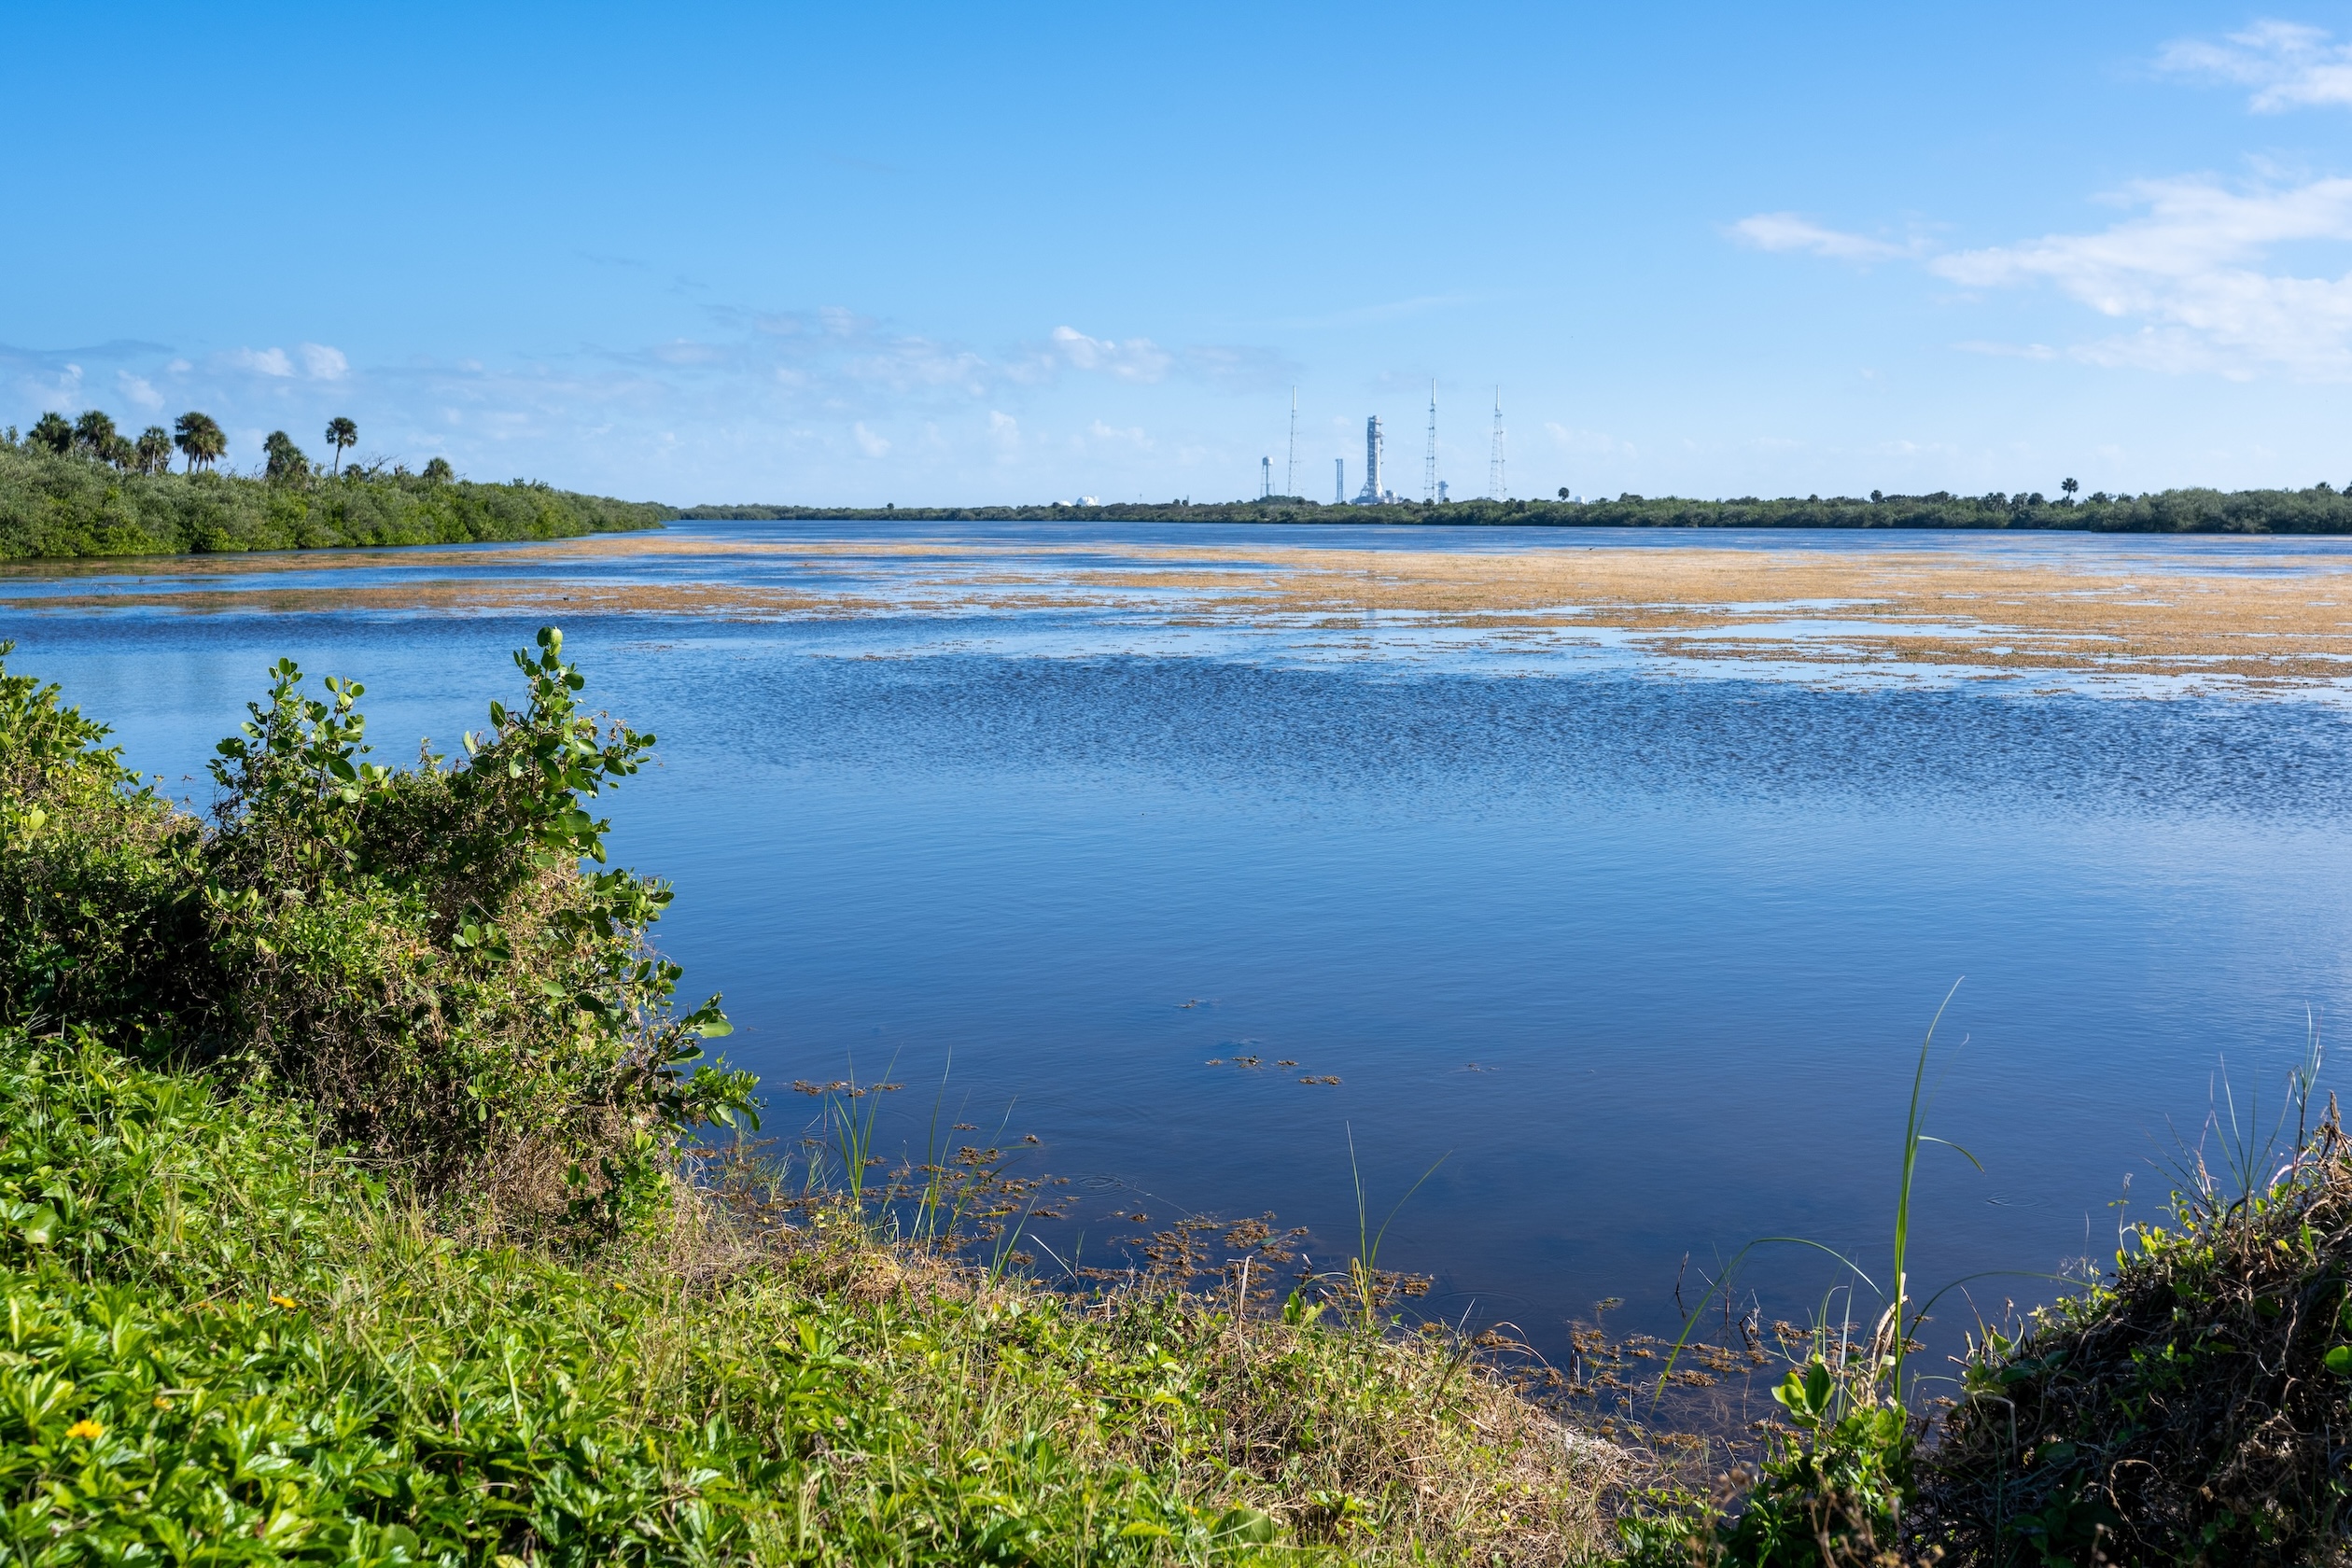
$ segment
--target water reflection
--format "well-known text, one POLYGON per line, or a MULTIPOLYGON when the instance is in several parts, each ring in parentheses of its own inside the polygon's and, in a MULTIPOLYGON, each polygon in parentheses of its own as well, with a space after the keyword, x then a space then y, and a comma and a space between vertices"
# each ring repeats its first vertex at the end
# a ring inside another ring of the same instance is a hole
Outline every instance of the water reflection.
MULTIPOLYGON (((1665 1326, 1679 1259, 1706 1264, 1757 1234, 1799 1232, 1883 1253, 1910 1066, 1920 1030, 1956 975, 1937 1129, 1977 1153, 1926 1170, 1919 1279, 2053 1266, 2110 1250, 2126 1172, 2146 1203, 2168 1126, 2194 1138, 2218 1056, 2283 1069, 2300 1054, 2305 1008, 2336 1005, 2352 927, 2346 720, 2321 705, 2108 701, 1947 690, 1855 692, 1737 676, 1694 682, 1527 658, 1505 670, 1371 654, 1346 662, 1209 647, 1107 647, 1099 628, 1030 617, 741 625, 594 618, 567 627, 598 699, 662 735, 662 765, 613 798, 621 855, 679 884, 664 939, 696 987, 726 990, 738 1058, 777 1084, 883 1071, 910 1085, 892 1136, 915 1143, 942 1077, 954 1118, 1039 1139, 1029 1165, 1073 1179, 1068 1217, 1039 1227, 1057 1256, 1113 1257, 1128 1214, 1276 1211, 1334 1262, 1353 1239, 1349 1131, 1379 1209, 1451 1151, 1393 1229, 1384 1260, 1436 1276, 1431 1302, 1506 1317, 1564 1353, 1563 1321, 1617 1295, 1626 1327, 1665 1326)), ((12 616, 17 658, 116 724, 134 763, 192 777, 279 653, 366 680, 372 735, 386 754, 475 725, 532 623, 500 618, 12 616)), ((1823 1271, 1794 1257, 1753 1279, 1770 1316, 1802 1312, 1823 1271)))

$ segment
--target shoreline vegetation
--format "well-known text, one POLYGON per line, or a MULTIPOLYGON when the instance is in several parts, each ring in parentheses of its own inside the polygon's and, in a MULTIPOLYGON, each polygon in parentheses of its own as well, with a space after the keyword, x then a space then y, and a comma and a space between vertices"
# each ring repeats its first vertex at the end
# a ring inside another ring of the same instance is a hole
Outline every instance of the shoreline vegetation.
POLYGON ((1197 504, 1188 501, 945 508, 831 508, 754 505, 703 505, 680 509, 674 515, 690 522, 769 520, 1017 522, 1045 521, 1667 528, 1782 528, 2073 531, 2118 533, 2352 534, 2352 494, 2323 483, 2303 490, 2264 489, 2231 492, 2199 488, 2049 501, 2041 493, 1952 495, 1703 499, 1622 495, 1613 499, 1458 500, 1440 504, 1326 505, 1297 497, 1197 504))
POLYGON ((213 768, 218 805, 200 819, 158 795, 56 688, 0 667, 0 1251, 9 1301, 0 1350, 0 1533, 14 1561, 407 1564, 1315 1562, 1373 1556, 1464 1562, 1598 1561, 1609 1537, 1605 1500, 1631 1473, 1622 1449, 1572 1435, 1451 1341, 1384 1332, 1377 1278, 1355 1326, 1320 1301, 1275 1305, 1274 1234, 1240 1226, 1225 1241, 1250 1257, 1225 1292, 1184 1290, 1197 1250, 1078 1294, 1021 1273, 994 1154, 974 1149, 931 1161, 918 1178, 929 1220, 896 1227, 871 1198, 856 1085, 818 1087, 841 1143, 763 1152, 750 1079, 701 1054, 730 1030, 716 997, 690 1007, 648 940, 668 889, 607 864, 597 797, 637 771, 652 738, 588 714, 553 628, 516 657, 521 691, 452 757, 390 769, 370 760, 357 681, 315 685, 286 661, 213 768))
MULTIPOLYGON (((169 472, 162 455, 138 455, 159 445, 160 427, 108 457, 96 443, 77 447, 69 441, 63 449, 29 439, 0 440, 0 559, 67 559, 551 539, 660 526, 675 509, 571 493, 536 483, 478 483, 457 478, 440 458, 419 472, 376 464, 340 466, 321 476, 281 432, 273 433, 269 467, 258 477, 221 473, 192 455, 186 471, 169 472)), ((216 450, 217 428, 194 427, 199 448, 216 450)))
POLYGON ((797 1085, 821 1110, 796 1148, 754 1142, 763 1108, 751 1077, 703 1054, 731 1030, 717 996, 692 1005, 650 938, 670 889, 608 862, 599 799, 642 767, 654 739, 584 707, 584 680, 552 626, 514 657, 521 688, 461 749, 397 769, 371 761, 357 681, 310 682, 285 660, 212 767, 216 806, 201 819, 158 794, 56 687, 0 665, 0 1541, 31 1568, 153 1561, 252 1564, 1273 1564, 1359 1562, 1753 1568, 2345 1561, 2352 1528, 2352 1163, 2333 1101, 2315 1107, 2316 1041, 2267 1136, 2233 1107, 2215 1152, 2185 1149, 2163 1223, 2119 1225, 2114 1265, 2043 1310, 1978 1326, 1946 1400, 1905 1364, 1919 1325, 1960 1298, 1909 1280, 1910 1196, 1926 1124, 1927 1047, 1915 1072, 1889 1268, 1841 1261, 1886 1309, 1828 1309, 1812 1325, 1732 1326, 1728 1269, 1720 1343, 1703 1298, 1672 1354, 1580 1331, 1581 1375, 1632 1414, 1660 1410, 1651 1392, 1782 1368, 1775 1417, 1740 1449, 1673 1443, 1547 1409, 1504 1339, 1407 1323, 1368 1216, 1344 1268, 1307 1275, 1264 1221, 1155 1234, 1133 1268, 1033 1273, 1021 1225, 1044 1191, 989 1149, 931 1150, 875 1183, 875 1084, 797 1085))

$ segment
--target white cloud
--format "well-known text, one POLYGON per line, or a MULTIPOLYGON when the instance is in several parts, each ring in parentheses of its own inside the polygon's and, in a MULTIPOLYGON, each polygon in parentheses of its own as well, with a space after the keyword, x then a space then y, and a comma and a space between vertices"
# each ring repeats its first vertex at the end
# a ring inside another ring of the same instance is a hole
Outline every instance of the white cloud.
POLYGON ((1144 430, 1139 427, 1121 428, 1113 427, 1099 418, 1090 422, 1086 434, 1095 443, 1130 447, 1138 451, 1150 450, 1152 443, 1144 430))
POLYGON ((974 398, 984 396, 996 378, 987 361, 977 354, 948 347, 919 337, 896 338, 847 361, 844 369, 855 380, 896 393, 945 392, 974 398))
POLYGON ((881 458, 889 452, 891 444, 889 441, 871 430, 863 422, 853 423, 852 433, 855 441, 861 451, 870 458, 881 458))
POLYGON ((1733 238, 1755 248, 1776 252, 1805 252, 1835 259, 1863 262, 1897 259, 1919 254, 1920 246, 1914 242, 1900 245, 1824 228, 1790 212, 1757 214, 1729 226, 1733 238))
POLYGON ((71 410, 81 405, 83 369, 80 364, 68 362, 48 367, 27 367, 16 380, 40 404, 71 410))
POLYGON ((341 380, 347 374, 349 368, 347 359, 342 352, 329 345, 305 343, 299 349, 306 373, 315 380, 341 380))
POLYGON ((164 399, 148 380, 126 371, 117 372, 117 383, 124 397, 139 407, 152 410, 161 408, 164 399))
POLYGON ((990 411, 988 417, 988 438, 1001 455, 1009 456, 1017 451, 1020 445, 1020 431, 1018 422, 1015 417, 1000 411, 990 411))
POLYGON ((294 372, 292 363, 283 349, 273 347, 259 352, 249 348, 239 348, 225 357, 230 366, 255 373, 273 377, 291 377, 294 372))
POLYGON ((2275 113, 2304 105, 2352 105, 2352 45, 2336 44, 2322 28, 2265 19, 2219 42, 2191 39, 2173 42, 2158 56, 2158 68, 2177 74, 2206 77, 2256 88, 2248 105, 2255 112, 2275 113))
POLYGON ((2296 242, 2352 242, 2352 179, 2330 177, 2286 189, 2233 191, 2208 178, 2142 182, 2127 189, 2122 199, 2145 212, 2095 233, 2050 235, 2023 243, 1944 255, 1928 262, 1933 273, 1967 287, 1988 288, 2046 283, 2108 318, 2139 320, 2140 330, 2078 349, 2079 356, 2099 363, 2141 365, 2175 371, 2205 369, 2240 376, 2266 367, 2332 378, 2352 372, 2352 276, 2305 278, 2263 272, 2259 264, 2273 246, 2296 242))
POLYGON ((1105 373, 1123 381, 1150 384, 1163 379, 1173 359, 1148 338, 1138 337, 1122 342, 1095 339, 1065 325, 1055 328, 1050 335, 1052 350, 1061 359, 1077 370, 1105 373))
MULTIPOLYGON (((2306 277, 2264 270, 2270 252, 2280 245, 2352 243, 2352 178, 2321 178, 2295 186, 2233 189, 2207 175, 2135 183, 2113 199, 2137 213, 2094 232, 2051 234, 2011 245, 1941 253, 1894 251, 1881 243, 1823 230, 1784 215, 1762 215, 1732 227, 1734 234, 1763 248, 1799 250, 1859 263, 1913 253, 1933 274, 1972 290, 2045 286, 2132 329, 2067 350, 2084 362, 2178 371, 2207 371, 2240 379, 2270 370, 2313 379, 2352 379, 2352 275, 2306 277)), ((1972 342, 1956 345, 1969 352, 2042 358, 2057 352, 2041 344, 2006 345, 1972 342)))

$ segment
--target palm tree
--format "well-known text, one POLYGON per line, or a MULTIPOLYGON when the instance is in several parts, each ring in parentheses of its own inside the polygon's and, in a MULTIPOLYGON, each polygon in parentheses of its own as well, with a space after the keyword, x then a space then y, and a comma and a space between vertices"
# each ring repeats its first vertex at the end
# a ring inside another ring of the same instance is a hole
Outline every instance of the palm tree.
POLYGON ((2079 487, 2078 482, 2069 476, 2062 481, 2061 487, 2067 499, 2067 504, 2072 505, 2073 497, 2079 487))
POLYGON ((329 420, 324 435, 336 450, 332 472, 339 473, 341 453, 356 443, 358 432, 356 424, 348 417, 337 416, 329 420))
POLYGON ((101 411, 92 409, 85 412, 76 422, 73 432, 75 444, 91 457, 104 460, 110 455, 117 437, 116 427, 111 418, 101 411))
POLYGON ((454 469, 445 457, 437 455, 428 461, 422 471, 422 477, 429 483, 441 483, 451 482, 454 478, 454 469))
POLYGON ((137 439, 133 451, 135 467, 142 474, 160 474, 167 471, 173 446, 171 435, 160 426, 150 426, 145 429, 137 439))
POLYGON ((216 421, 203 413, 191 411, 180 416, 175 426, 175 443, 188 459, 188 471, 191 472, 201 464, 207 468, 226 452, 225 435, 216 421))
POLYGON ((310 471, 307 457, 282 429, 272 433, 264 440, 265 462, 265 477, 272 482, 282 483, 297 482, 307 478, 310 471))
POLYGON ((45 412, 37 422, 32 427, 27 438, 31 443, 48 448, 51 452, 62 455, 70 450, 74 440, 73 427, 60 414, 54 412, 45 412))

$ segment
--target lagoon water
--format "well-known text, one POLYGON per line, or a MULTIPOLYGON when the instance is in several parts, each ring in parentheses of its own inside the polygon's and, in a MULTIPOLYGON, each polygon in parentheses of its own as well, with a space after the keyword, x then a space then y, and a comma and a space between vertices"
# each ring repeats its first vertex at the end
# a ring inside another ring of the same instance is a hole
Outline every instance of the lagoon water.
MULTIPOLYGON (((1052 1256, 1114 1263, 1124 1238, 1186 1213, 1275 1211, 1336 1267, 1355 1240, 1350 1140, 1378 1217, 1439 1155, 1446 1162, 1395 1218, 1381 1262, 1435 1276, 1430 1309, 1513 1322, 1548 1351, 1598 1297, 1624 1297, 1624 1324, 1668 1327, 1679 1260, 1705 1268, 1759 1235, 1807 1235, 1882 1269, 1905 1103, 1921 1032, 1963 975, 1938 1037, 1932 1127, 1976 1156, 1928 1151, 1915 1282, 2008 1269, 1971 1287, 1980 1304, 2048 1293, 2035 1275, 2112 1250, 2119 1213, 2153 1217, 2179 1140, 2196 1142, 2224 1071, 2270 1115, 2312 1015, 2342 1015, 2352 930, 2352 721, 2332 700, 2132 700, 1958 681, 1868 688, 1722 665, 1700 673, 1539 650, 1434 649, 1412 637, 1181 627, 1132 608, 730 622, 611 614, 565 624, 595 701, 661 736, 661 765, 609 797, 619 858, 677 884, 661 943, 737 1020, 729 1053, 770 1080, 891 1077, 885 1143, 919 1145, 938 1085, 972 1139, 1039 1138, 1027 1168, 1072 1179, 1070 1215, 1034 1227, 1052 1256)), ((202 613, 150 608, 0 614, 17 668, 47 676, 116 728, 132 762, 204 800, 201 765, 280 655, 362 680, 378 750, 404 761, 422 734, 444 750, 516 681, 504 652, 528 642, 537 618, 428 611, 202 613)), ((1823 1260, 1788 1251, 1746 1270, 1768 1315, 1802 1316, 1830 1276, 1823 1260)), ((1203 542, 1202 530, 997 530, 1007 542, 1203 542)), ((691 556, 562 568, 569 576, 708 576, 691 556)), ((2263 567, 2259 544, 2135 539, 2135 547, 2263 567)), ((1560 539, 1415 531, 1416 548, 1551 548, 1560 539)), ((702 525, 711 539, 842 537, 844 525, 702 525)), ((1790 536, 1694 540, 1770 548, 1873 548, 1887 540, 1790 536)), ((61 578, 77 594, 177 581, 167 571, 61 578)), ((2039 535, 1998 549, 2098 551, 2114 541, 2039 535)), ((814 1105, 777 1092, 770 1128, 794 1134, 814 1105)), ((931 524, 894 531, 900 544, 975 533, 931 524)), ((390 552, 361 575, 394 583, 414 571, 390 552)), ((1668 549, 1690 536, 1615 536, 1668 549)))

